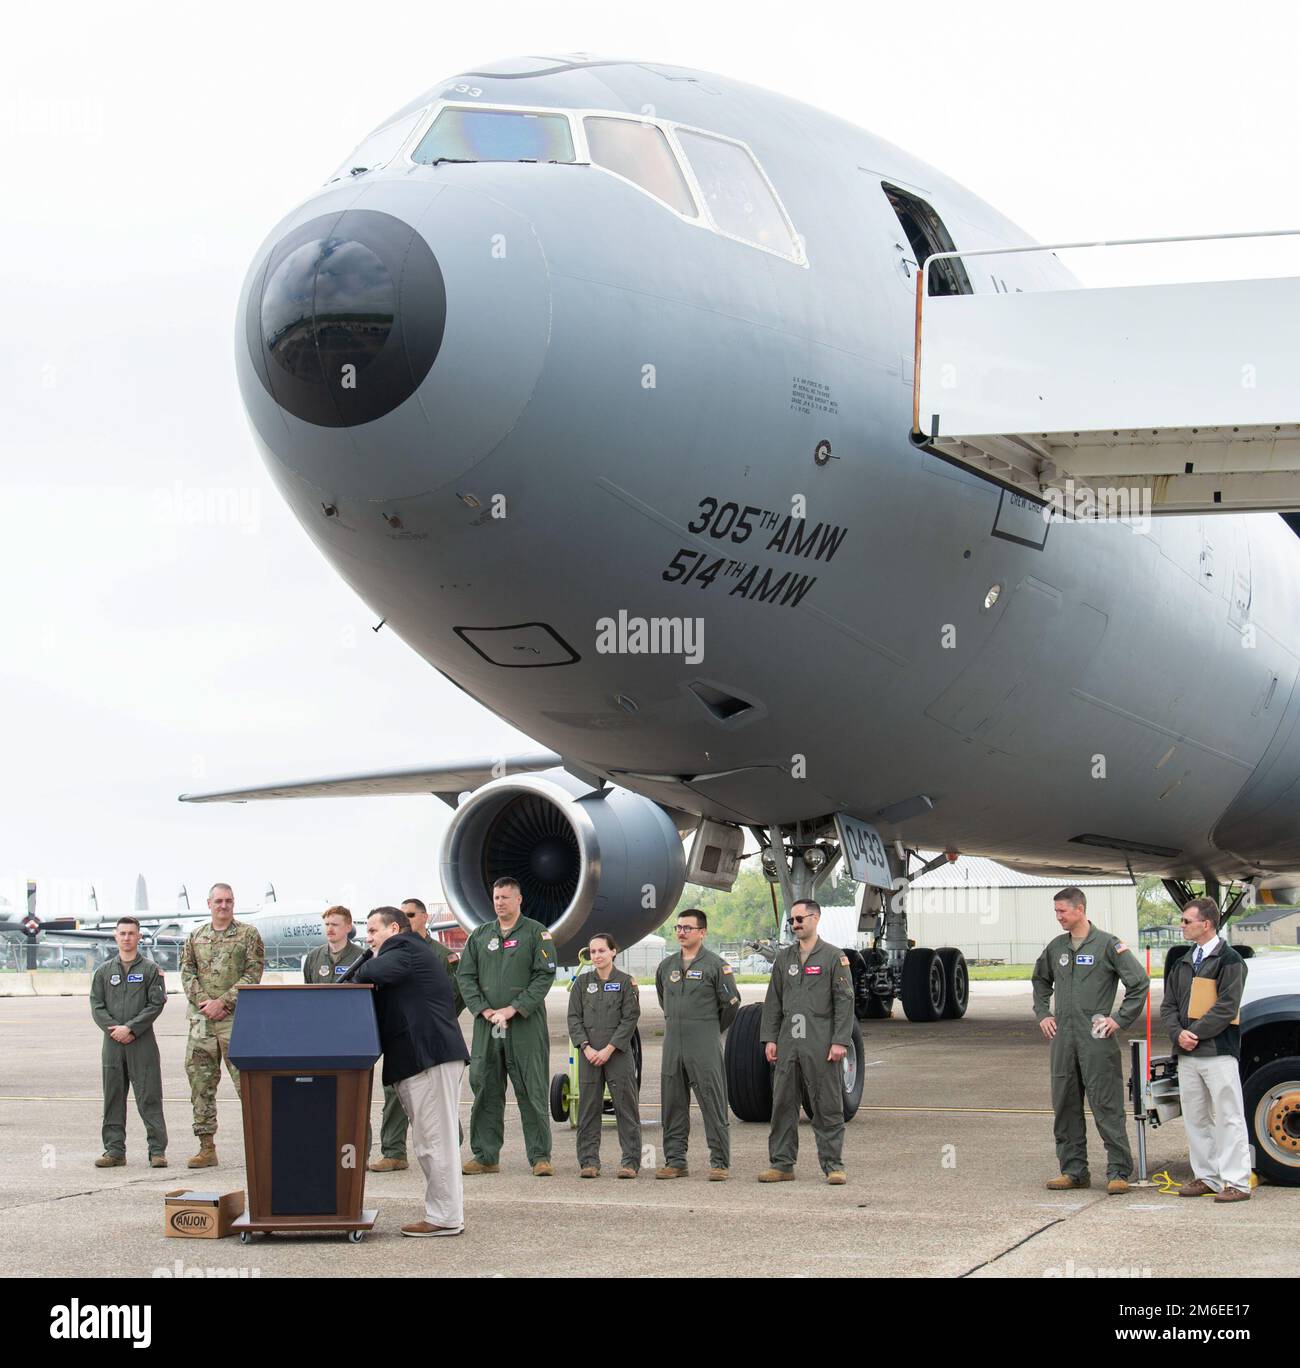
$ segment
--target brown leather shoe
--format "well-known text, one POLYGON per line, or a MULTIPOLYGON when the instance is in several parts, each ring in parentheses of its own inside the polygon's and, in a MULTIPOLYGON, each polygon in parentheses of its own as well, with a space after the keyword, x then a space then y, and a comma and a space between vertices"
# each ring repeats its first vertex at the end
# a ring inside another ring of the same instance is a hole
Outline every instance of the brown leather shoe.
POLYGON ((407 1170, 409 1162, 405 1159, 383 1157, 378 1160, 368 1163, 367 1168, 369 1172, 382 1173, 407 1170))
POLYGON ((401 1226, 401 1235, 415 1237, 446 1237, 457 1236, 463 1233, 463 1227, 444 1227, 432 1224, 426 1221, 422 1221, 415 1223, 401 1226))
POLYGON ((554 1175, 554 1171, 553 1166, 550 1161, 539 1161, 532 1166, 532 1176, 541 1177, 554 1175))
POLYGON ((1122 1195, 1130 1192, 1130 1185, 1128 1181, 1124 1179, 1116 1178, 1108 1181, 1107 1186, 1107 1195, 1122 1195))
POLYGON ((1222 1190, 1215 1194, 1214 1202, 1233 1202, 1249 1200, 1251 1196, 1249 1189, 1242 1189, 1226 1185, 1222 1190))
POLYGON ((1195 1179, 1183 1184, 1178 1191, 1179 1197, 1197 1197, 1214 1194, 1214 1189, 1200 1179, 1195 1179))
POLYGON ((94 1166, 98 1168, 118 1167, 126 1165, 126 1159, 124 1155, 112 1155, 104 1152, 99 1158, 94 1161, 94 1166))
POLYGON ((462 1165, 462 1174, 468 1176, 499 1173, 500 1169, 499 1163, 489 1164, 483 1164, 475 1159, 471 1159, 462 1165))
POLYGON ((597 1179, 600 1175, 600 1170, 598 1166, 593 1166, 589 1165, 581 1168, 579 1173, 579 1177, 585 1179, 597 1179))
POLYGON ((791 1171, 780 1170, 773 1167, 764 1170, 757 1175, 757 1181, 764 1183, 771 1183, 795 1180, 795 1174, 791 1171))
POLYGON ((1048 1181, 1045 1186, 1049 1190, 1058 1191, 1090 1188, 1091 1184, 1090 1177, 1076 1179, 1068 1175, 1063 1174, 1056 1178, 1048 1181))
POLYGON ((708 1175, 708 1181, 725 1181, 730 1178, 729 1168, 719 1167, 717 1168, 710 1168, 708 1175))
POLYGON ((149 1166, 156 1169, 167 1168, 168 1162, 165 1154, 155 1154, 150 1156, 149 1161, 149 1166))
POLYGON ((616 1175, 618 1179, 637 1179, 640 1170, 625 1165, 620 1167, 616 1175))
POLYGON ((657 1169, 655 1175, 656 1179, 666 1179, 687 1178, 689 1170, 686 1166, 679 1167, 669 1166, 665 1166, 657 1169))
POLYGON ((846 1173, 841 1170, 835 1170, 826 1173, 826 1180, 829 1185, 844 1185, 847 1181, 846 1173))
POLYGON ((213 1137, 209 1135, 198 1136, 200 1143, 200 1149, 198 1153, 187 1161, 187 1167, 193 1169, 219 1166, 213 1137))

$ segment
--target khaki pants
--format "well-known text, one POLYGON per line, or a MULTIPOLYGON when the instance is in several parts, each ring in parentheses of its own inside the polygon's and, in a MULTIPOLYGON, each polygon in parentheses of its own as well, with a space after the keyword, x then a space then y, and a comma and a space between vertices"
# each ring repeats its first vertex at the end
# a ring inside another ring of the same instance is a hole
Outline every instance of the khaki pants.
POLYGON ((1249 1191, 1250 1169, 1249 1146, 1240 1081, 1238 1061, 1230 1055, 1200 1057, 1178 1054, 1178 1082, 1193 1175, 1218 1192, 1226 1185, 1249 1191))
POLYGON ((462 1173, 457 1136, 460 1085, 465 1068, 463 1061, 452 1060, 395 1083, 395 1088, 403 1109, 410 1120, 412 1148, 425 1178, 425 1220, 434 1225, 458 1229, 464 1226, 462 1173))

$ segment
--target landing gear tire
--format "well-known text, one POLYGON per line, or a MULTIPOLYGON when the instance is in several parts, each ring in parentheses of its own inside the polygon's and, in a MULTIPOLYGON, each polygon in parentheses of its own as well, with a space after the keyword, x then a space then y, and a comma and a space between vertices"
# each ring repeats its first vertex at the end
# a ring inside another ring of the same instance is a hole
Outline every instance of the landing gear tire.
POLYGON ((937 954, 942 964, 946 982, 947 996, 942 1015, 944 1019, 961 1019, 966 1013, 969 1001, 969 973, 963 953, 958 948, 946 947, 938 950, 937 954))
MULTIPOLYGON (((845 1122, 852 1120, 861 1105, 864 1091, 865 1077, 864 1047, 861 1029, 856 1019, 853 1024, 851 1043, 841 1064, 841 1081, 844 1109, 845 1122)), ((811 1101, 806 1087, 801 1080, 801 1102, 804 1113, 811 1120, 813 1116, 811 1101)))
POLYGON ((891 1018, 894 1004, 894 997, 881 998, 873 996, 869 1001, 866 1008, 865 1018, 874 1020, 891 1018))
POLYGON ((1249 1075, 1242 1085, 1245 1116, 1250 1142, 1254 1146, 1256 1171, 1261 1178, 1278 1185, 1300 1186, 1300 1057, 1292 1056, 1272 1061, 1249 1075))
POLYGON ((1192 949, 1190 944, 1172 945, 1166 952, 1164 963, 1164 975, 1167 981, 1170 972, 1175 963, 1192 949))
POLYGON ((939 1020, 944 1014, 947 1002, 947 980, 942 962, 937 952, 927 948, 914 948, 907 951, 902 969, 901 997, 905 1014, 911 1022, 931 1022, 939 1020))
POLYGON ((568 1073, 557 1073, 552 1076, 549 1092, 550 1111, 553 1120, 561 1123, 569 1120, 570 1096, 570 1081, 568 1073))
POLYGON ((731 1109, 739 1120, 753 1122, 770 1122, 772 1110, 772 1066, 768 1064, 760 1037, 762 1012, 762 1004, 748 1004, 740 1008, 726 1035, 724 1061, 728 1098, 731 1109))

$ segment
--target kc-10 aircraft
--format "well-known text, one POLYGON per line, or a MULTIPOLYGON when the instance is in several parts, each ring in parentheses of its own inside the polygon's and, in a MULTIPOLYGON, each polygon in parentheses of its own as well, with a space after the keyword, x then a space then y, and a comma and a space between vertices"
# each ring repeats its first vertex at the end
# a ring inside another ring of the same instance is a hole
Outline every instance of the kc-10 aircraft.
MULTIPOLYGON (((1137 871, 1160 873, 1177 896, 1300 871, 1300 543, 1279 515, 1156 518, 1144 536, 1119 523, 1044 524, 993 483, 940 459, 913 440, 912 393, 917 266, 940 252, 1030 244, 1023 230, 946 176, 868 132, 798 102, 714 75, 648 62, 524 57, 453 76, 399 110, 272 230, 253 258, 237 309, 236 363, 242 399, 270 475, 319 550, 370 608, 446 679, 536 741, 536 752, 183 796, 190 801, 431 792, 455 808, 439 856, 444 895, 467 930, 492 917, 492 879, 518 877, 527 913, 548 925, 566 962, 597 928, 631 943, 669 917, 686 879, 729 888, 750 832, 787 909, 851 854, 874 944, 853 962, 860 1017, 889 1014, 897 996, 912 1019, 962 1015, 968 986, 961 953, 909 946, 905 895, 921 849, 984 854, 1015 868, 1072 877, 1137 871)), ((1076 282, 1051 252, 931 262, 934 294, 1062 289, 1076 282)), ((732 1105, 749 1120, 770 1107, 753 1008, 728 1033, 732 1105)), ((846 1112, 862 1095, 861 1041, 845 1065, 846 1112)))

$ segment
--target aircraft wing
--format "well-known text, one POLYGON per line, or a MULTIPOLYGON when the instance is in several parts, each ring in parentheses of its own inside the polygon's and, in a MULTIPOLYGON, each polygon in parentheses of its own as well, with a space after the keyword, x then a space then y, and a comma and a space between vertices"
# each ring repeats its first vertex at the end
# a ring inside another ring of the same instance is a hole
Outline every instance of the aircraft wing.
POLYGON ((437 765, 273 783, 238 789, 179 794, 179 801, 194 803, 219 802, 245 802, 269 799, 315 797, 344 797, 410 794, 433 794, 454 806, 458 795, 503 775, 533 772, 552 768, 562 764, 561 757, 550 751, 474 759, 437 765))

